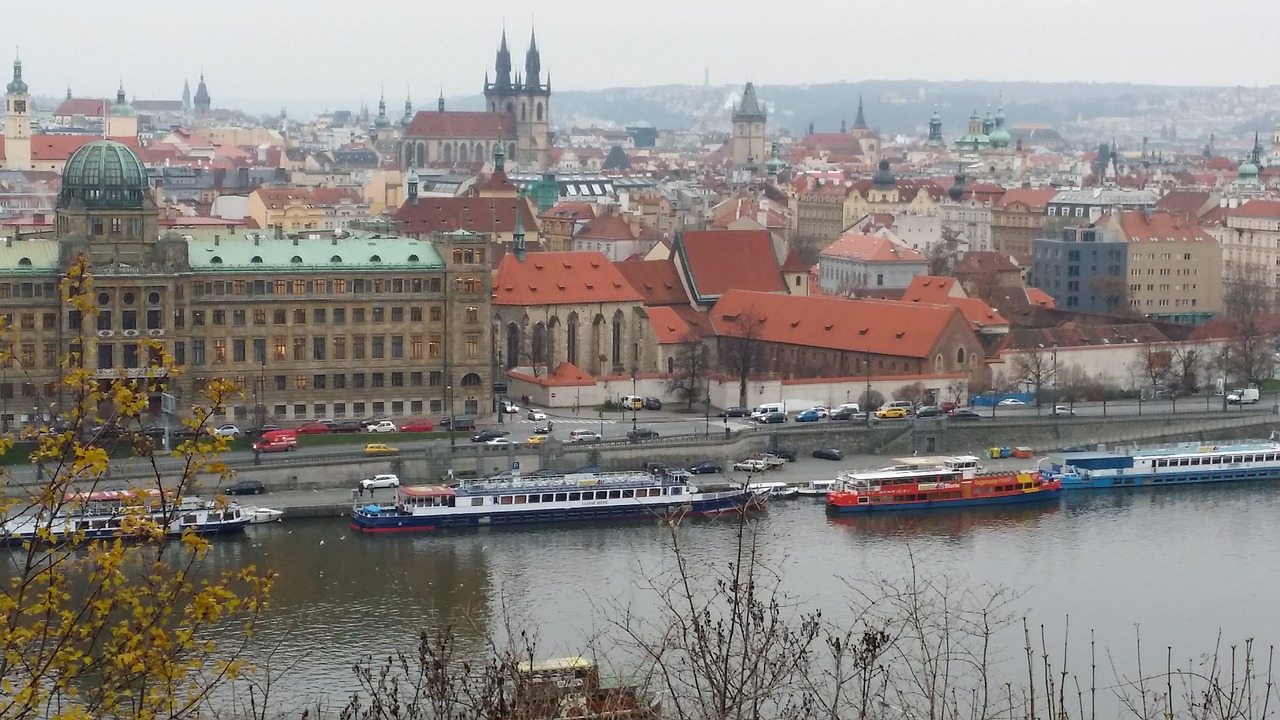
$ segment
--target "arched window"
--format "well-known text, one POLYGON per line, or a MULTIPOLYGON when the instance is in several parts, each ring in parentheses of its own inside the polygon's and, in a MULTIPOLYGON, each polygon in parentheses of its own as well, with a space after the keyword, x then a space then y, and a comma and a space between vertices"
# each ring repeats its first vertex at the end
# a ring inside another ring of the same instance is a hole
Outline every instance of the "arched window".
POLYGON ((369 261, 371 263, 376 263, 381 262, 381 260, 380 256, 375 254, 375 255, 370 256, 369 261))
POLYGON ((520 331, 519 326, 515 323, 511 323, 507 325, 506 352, 506 369, 510 369, 514 367, 518 364, 520 356, 520 331))
POLYGON ((26 257, 22 257, 17 264, 21 267, 32 267, 32 261, 26 257))
POLYGON ((516 159, 516 143, 509 143, 506 155, 507 160, 514 162, 516 159))
POLYGON ((576 312, 569 315, 566 325, 566 358, 569 363, 577 365, 578 361, 578 326, 579 322, 577 313, 576 312))
POLYGON ((532 365, 546 365, 546 328, 543 323, 539 323, 534 326, 531 340, 530 359, 532 365))
POLYGON ((473 156, 476 162, 482 162, 486 157, 482 143, 477 142, 474 147, 473 152, 473 156))
POLYGON ((795 279, 794 284, 797 288, 801 286, 801 278, 798 274, 795 279))
POLYGON ((213 256, 210 260, 211 264, 222 264, 222 258, 219 256, 213 256))
POLYGON ((963 366, 965 362, 965 351, 963 347, 957 350, 956 360, 958 365, 963 366))
POLYGON ((445 143, 442 148, 443 161, 446 163, 451 163, 453 159, 452 145, 445 143))
POLYGON ((264 262, 261 256, 254 256, 250 259, 251 264, 260 264, 264 262))
POLYGON ((940 373, 943 371, 943 356, 939 353, 935 358, 935 372, 940 373))
POLYGON ((513 101, 508 101, 505 106, 505 110, 507 113, 514 114, 515 107, 513 101))
POLYGON ((469 149, 467 144, 463 143, 458 147, 458 159, 459 163, 469 163, 469 149))
POLYGON ((621 368, 622 364, 623 322, 621 312, 614 316, 612 327, 612 346, 611 351, 612 363, 615 368, 621 368))
POLYGON ((293 264, 302 264, 303 261, 301 257, 296 255, 291 258, 290 262, 293 264))
POLYGON ((415 254, 412 254, 407 257, 407 262, 414 263, 419 262, 420 260, 419 256, 415 254))
POLYGON ((538 121, 542 121, 544 116, 543 106, 541 102, 537 102, 535 106, 536 110, 536 118, 538 121))
POLYGON ((674 374, 675 370, 674 365, 674 357, 670 356, 667 359, 667 374, 674 374))
POLYGON ((482 383, 482 379, 477 373, 468 373, 462 378, 461 385, 464 387, 479 387, 482 383))
POLYGON ((427 146, 425 142, 419 142, 417 145, 417 165, 420 167, 425 167, 428 161, 427 146))
POLYGON ((331 264, 332 263, 340 263, 342 262, 342 258, 338 255, 333 255, 330 259, 331 264))

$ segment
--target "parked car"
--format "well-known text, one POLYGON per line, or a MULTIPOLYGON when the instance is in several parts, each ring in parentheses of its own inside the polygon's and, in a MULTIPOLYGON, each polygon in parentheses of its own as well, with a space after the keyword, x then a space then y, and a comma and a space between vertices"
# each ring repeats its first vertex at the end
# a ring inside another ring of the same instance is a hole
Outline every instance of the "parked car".
POLYGON ((211 431, 212 435, 220 437, 228 437, 237 438, 243 436, 243 432, 234 424, 227 423, 219 426, 211 431))
POLYGON ((792 448, 776 448, 769 451, 769 454, 773 456, 789 462, 795 462, 798 456, 796 450, 792 448))
POLYGON ((366 425, 366 432, 373 433, 393 433, 399 431, 392 420, 383 419, 366 425))
POLYGON ((767 413, 758 418, 757 422, 761 424, 775 424, 787 422, 787 417, 785 413, 780 411, 767 413))
POLYGON ((837 448, 820 448, 815 450, 811 453, 814 458, 838 461, 843 459, 843 452, 837 448))
POLYGON ((532 421, 544 421, 548 419, 546 413, 541 411, 530 409, 526 415, 526 419, 532 421))
POLYGON ((388 445, 384 443, 367 443, 364 448, 364 452, 367 454, 385 454, 398 452, 397 448, 388 445))
POLYGON ((843 407, 838 408, 831 414, 830 419, 836 421, 850 420, 856 415, 861 414, 865 420, 865 414, 860 413, 856 405, 849 407, 843 407))
POLYGON ((325 423, 318 421, 305 423, 295 429, 298 434, 326 434, 331 432, 332 428, 330 424, 325 423))
POLYGON ((471 441, 476 443, 488 441, 497 438, 502 438, 509 434, 508 432, 495 429, 487 429, 478 432, 471 437, 471 441))
POLYGON ((1072 416, 1076 415, 1074 409, 1066 405, 1055 405, 1050 414, 1057 416, 1059 415, 1072 416))
POLYGON ((400 432, 430 432, 434 430, 434 423, 428 419, 417 419, 405 422, 399 427, 400 432))
POLYGON ((738 471, 753 472, 763 472, 766 468, 766 463, 762 460, 749 458, 738 462, 733 465, 733 469, 738 471))
POLYGON ((576 429, 570 432, 569 439, 570 442, 581 443, 599 442, 603 440, 603 436, 598 432, 590 430, 584 430, 576 429))
POLYGON ((957 402, 951 401, 944 401, 938 404, 944 412, 949 413, 954 410, 958 408, 957 402))
POLYGON ((286 452, 296 449, 298 441, 298 431, 291 429, 278 429, 264 432, 252 445, 254 453, 269 452, 286 452))
POLYGON ((890 419, 905 418, 908 416, 908 412, 905 408, 899 407, 886 407, 876 410, 875 417, 881 419, 890 419))
POLYGON ((393 474, 378 474, 360 481, 360 487, 365 490, 381 488, 397 488, 401 485, 398 476, 393 474))
POLYGON ((445 428, 455 431, 468 431, 475 430, 476 426, 474 417, 468 416, 455 416, 451 418, 446 418, 441 421, 440 425, 445 428))
POLYGON ((816 409, 809 409, 797 414, 794 418, 795 422, 818 422, 822 417, 816 409))
POLYGON ((363 432, 364 428, 363 424, 359 421, 352 420, 338 422, 330 427, 330 432, 337 433, 354 433, 363 432))
POLYGON ((825 406, 817 405, 807 409, 817 413, 820 418, 827 418, 831 415, 831 410, 825 406))
POLYGON ((972 410, 966 409, 955 409, 948 413, 948 417, 953 420, 958 420, 962 421, 969 420, 977 420, 981 418, 980 414, 972 410))
POLYGON ((639 427, 628 432, 627 435, 628 439, 634 442, 657 439, 660 435, 652 429, 647 427, 639 427))
POLYGON ((662 403, 660 399, 655 397, 645 397, 643 401, 643 409, 648 410, 662 410, 662 403))
POLYGON ((750 410, 743 407, 730 407, 718 413, 717 416, 724 418, 735 418, 750 417, 750 410))
POLYGON ((716 474, 724 472, 722 466, 717 462, 710 460, 706 460, 693 465, 690 469, 691 474, 716 474))
POLYGON ((255 480, 242 480, 223 489, 223 494, 228 496, 255 495, 266 493, 266 487, 262 482, 255 480))
POLYGON ((1025 406, 1027 403, 1019 399, 1015 398, 1006 398, 999 401, 997 406, 1025 406))
POLYGON ((916 417, 921 418, 925 418, 938 417, 945 414, 945 410, 939 405, 924 405, 916 410, 916 417))

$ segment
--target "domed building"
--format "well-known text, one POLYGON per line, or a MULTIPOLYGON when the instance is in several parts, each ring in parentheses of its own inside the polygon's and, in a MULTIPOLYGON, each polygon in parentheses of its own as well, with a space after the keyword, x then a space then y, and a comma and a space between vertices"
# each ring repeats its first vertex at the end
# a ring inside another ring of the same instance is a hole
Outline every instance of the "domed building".
POLYGON ((994 126, 988 137, 989 146, 993 149, 1001 149, 1009 147, 1011 140, 1011 136, 1006 127, 1006 119, 1003 106, 998 108, 993 122, 994 126))
POLYGON ((969 119, 966 133, 955 140, 955 149, 960 152, 977 152, 987 149, 990 145, 990 140, 984 129, 984 123, 975 109, 969 119))
POLYGON ((106 137, 111 138, 138 138, 138 120, 136 110, 126 99, 124 88, 121 86, 117 92, 115 103, 111 107, 106 122, 106 137))
POLYGON ((119 264, 137 267, 148 265, 158 259, 153 257, 158 236, 158 210, 150 194, 146 168, 136 153, 125 144, 107 139, 87 143, 73 153, 64 167, 56 212, 57 230, 62 247, 59 254, 69 260, 78 252, 87 252, 96 265, 119 264))

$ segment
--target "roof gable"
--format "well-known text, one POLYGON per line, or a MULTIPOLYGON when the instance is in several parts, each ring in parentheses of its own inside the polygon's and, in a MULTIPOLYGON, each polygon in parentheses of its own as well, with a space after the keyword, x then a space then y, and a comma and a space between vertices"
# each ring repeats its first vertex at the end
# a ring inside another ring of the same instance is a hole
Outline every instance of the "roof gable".
POLYGON ((684 270, 695 299, 701 302, 710 302, 730 290, 737 289, 771 293, 787 293, 787 287, 779 267, 769 232, 765 230, 717 230, 713 231, 691 231, 679 233, 674 249, 684 270))
POLYGON ((531 306, 616 302, 637 303, 644 299, 629 283, 613 264, 599 251, 579 252, 538 253, 521 261, 511 254, 506 255, 499 264, 493 280, 494 305, 531 306))
POLYGON ((615 263, 616 269, 623 275, 631 286, 643 296, 645 305, 651 307, 658 306, 687 304, 689 300, 679 277, 674 262, 666 260, 628 260, 615 263))
POLYGON ((450 232, 461 229, 471 232, 494 233, 513 232, 515 225, 516 211, 522 212, 522 225, 528 233, 536 232, 538 227, 528 199, 520 197, 492 197, 435 197, 419 198, 416 204, 407 201, 396 210, 395 219, 401 223, 401 231, 410 234, 423 235, 435 232, 450 232))

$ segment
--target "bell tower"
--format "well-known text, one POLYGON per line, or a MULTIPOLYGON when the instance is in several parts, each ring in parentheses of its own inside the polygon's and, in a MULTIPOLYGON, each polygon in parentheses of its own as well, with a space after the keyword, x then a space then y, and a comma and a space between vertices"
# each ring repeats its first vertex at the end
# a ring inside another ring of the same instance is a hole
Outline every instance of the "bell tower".
POLYGON ((494 113, 504 113, 512 117, 515 142, 505 141, 508 146, 507 160, 525 166, 545 168, 549 165, 550 156, 549 103, 551 88, 549 75, 543 83, 540 56, 533 31, 525 58, 524 77, 517 72, 513 75, 511 55, 504 29, 495 60, 495 75, 492 83, 486 74, 484 89, 487 111, 494 113))
POLYGON ((20 59, 15 59, 13 67, 13 76, 6 89, 6 108, 4 125, 5 145, 5 168, 13 170, 32 170, 31 139, 31 111, 28 87, 22 78, 22 64, 20 59))

